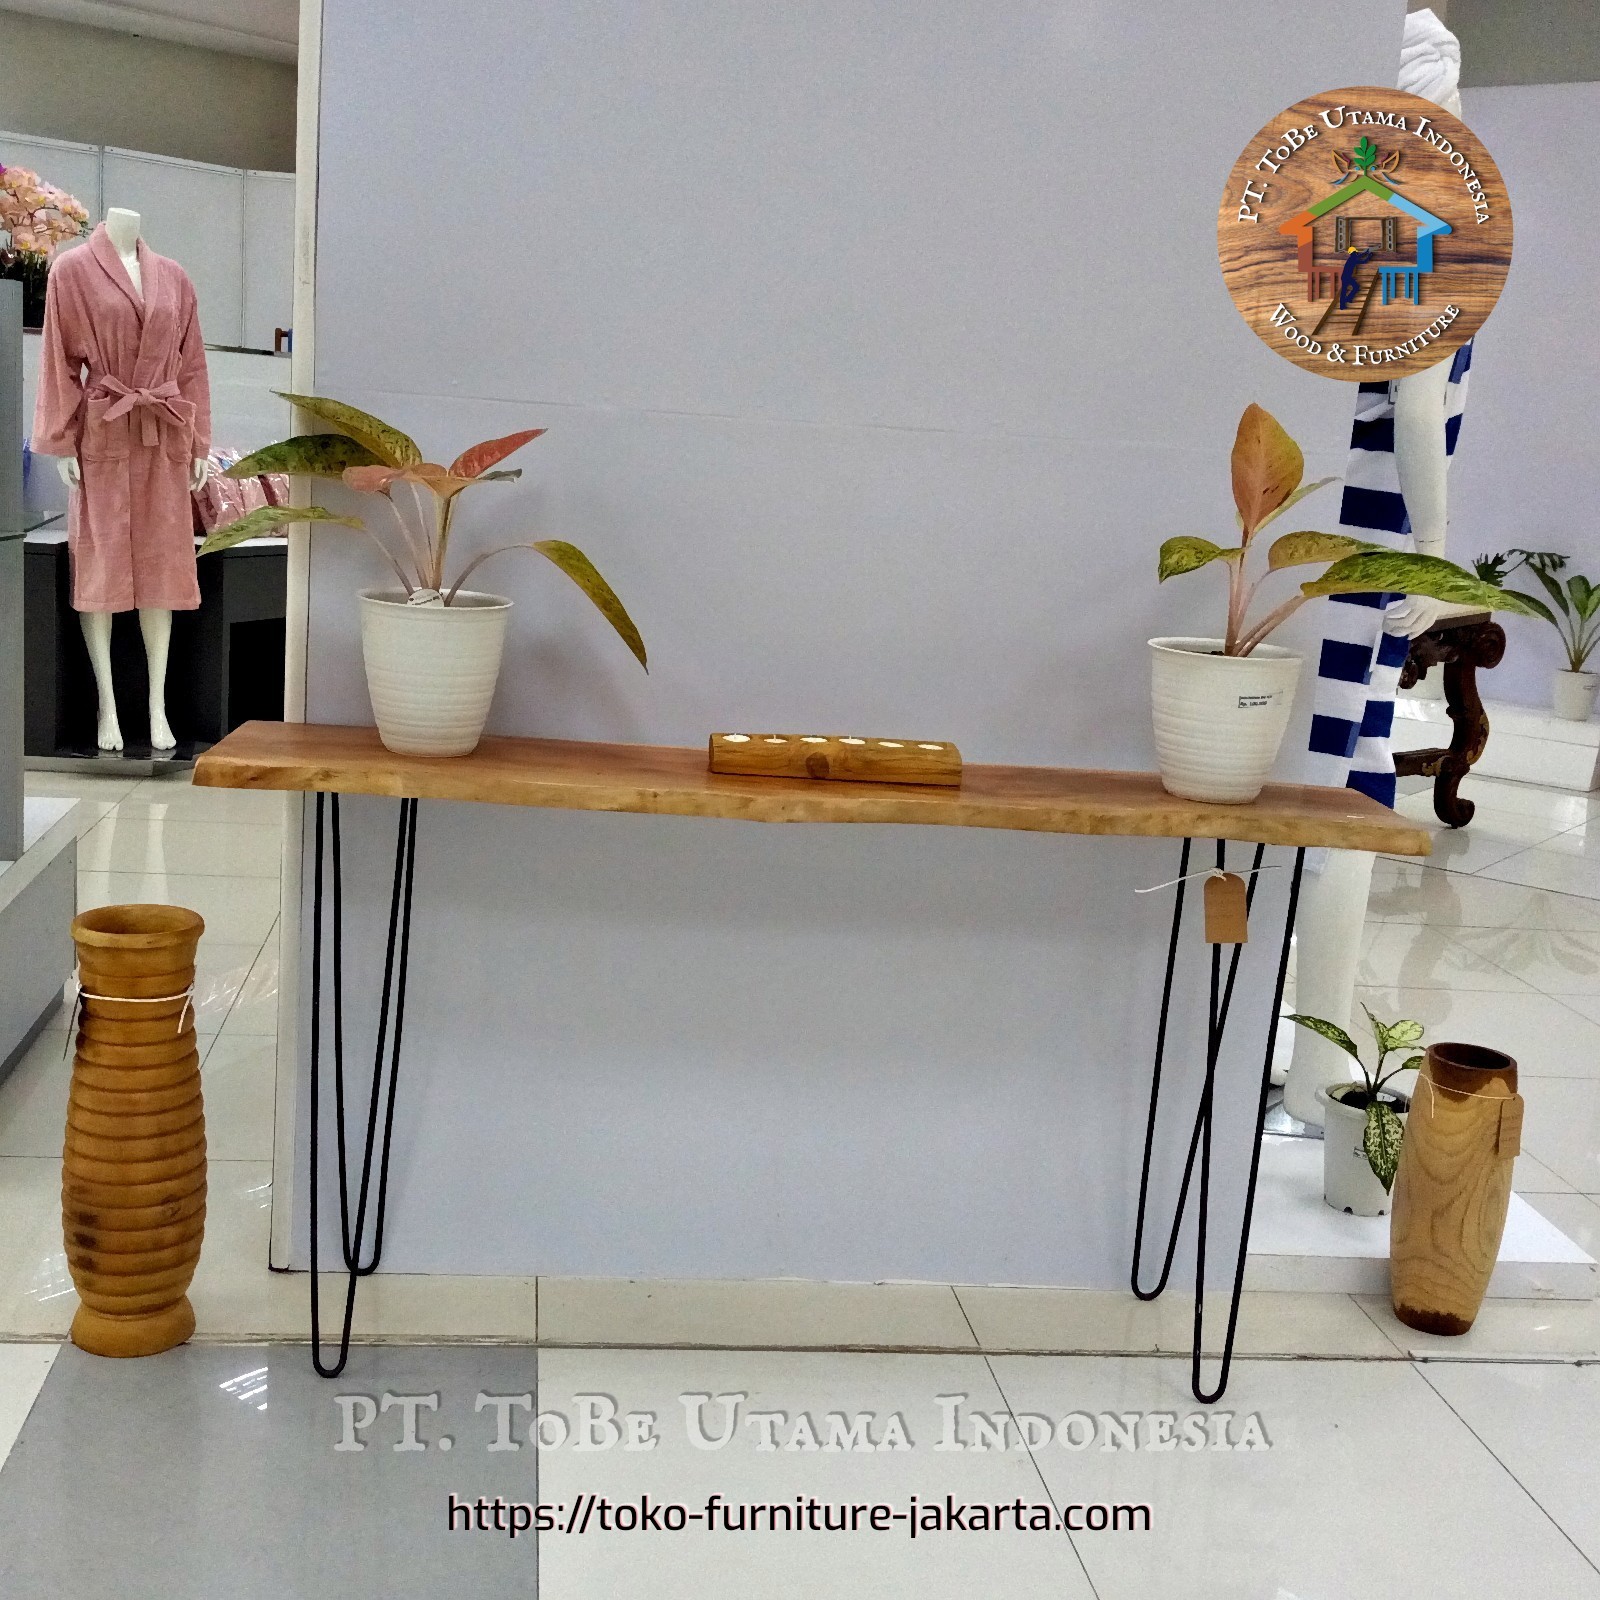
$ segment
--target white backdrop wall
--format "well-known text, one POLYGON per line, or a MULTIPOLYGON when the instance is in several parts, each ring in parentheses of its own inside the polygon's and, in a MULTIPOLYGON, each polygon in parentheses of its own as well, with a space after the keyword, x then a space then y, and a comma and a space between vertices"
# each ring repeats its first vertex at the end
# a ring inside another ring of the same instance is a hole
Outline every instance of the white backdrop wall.
MULTIPOLYGON (((322 62, 315 383, 413 430, 433 456, 520 426, 545 425, 518 486, 478 494, 461 538, 567 536, 590 552, 633 610, 652 651, 646 678, 558 575, 509 556, 482 577, 518 602, 493 727, 549 735, 699 744, 713 727, 854 728, 955 738, 971 759, 1150 767, 1145 638, 1210 626, 1221 584, 1154 584, 1161 537, 1232 528, 1225 455, 1242 405, 1260 399, 1305 442, 1314 472, 1343 466, 1353 391, 1300 373, 1264 349, 1230 308, 1214 259, 1215 206, 1237 149, 1279 107, 1320 88, 1393 79, 1402 0, 1321 7, 1239 0, 1222 23, 1207 0, 1140 8, 1076 0, 754 7, 732 0, 430 7, 403 31, 371 0, 326 0, 322 62), (416 185, 448 174, 453 221, 420 231, 416 185)), ((802 829, 426 805, 387 1265, 400 1270, 923 1278, 1112 1285, 1124 1281, 1167 905, 1131 890, 1171 874, 1177 846, 919 830, 802 829)), ((319 539, 311 567, 308 717, 368 722, 352 591, 378 579, 357 546, 319 539)), ((369 1018, 393 807, 347 803, 355 1015, 369 1018)), ((1252 1022, 1225 1064, 1224 1100, 1236 1113, 1254 1096, 1267 948, 1239 996, 1252 1022)), ((1237 1198, 1243 1141, 1222 1153, 1224 1197, 1237 1198)), ((1282 903, 1282 872, 1262 879, 1265 902, 1282 903)))
MULTIPOLYGON (((1600 277, 1600 236, 1592 222, 1600 207, 1600 171, 1595 167, 1593 129, 1600 120, 1600 82, 1469 89, 1464 96, 1464 115, 1501 167, 1511 199, 1516 231, 1513 265, 1501 301, 1475 346, 1469 405, 1452 474, 1450 545, 1458 560, 1513 546, 1567 552, 1575 570, 1600 582, 1600 454, 1596 448, 1596 420, 1600 415, 1600 345, 1584 313, 1585 287, 1600 277)), ((1548 706, 1551 670, 1565 664, 1557 635, 1543 622, 1505 616, 1509 647, 1504 664, 1483 682, 1486 694, 1520 704, 1548 706)))

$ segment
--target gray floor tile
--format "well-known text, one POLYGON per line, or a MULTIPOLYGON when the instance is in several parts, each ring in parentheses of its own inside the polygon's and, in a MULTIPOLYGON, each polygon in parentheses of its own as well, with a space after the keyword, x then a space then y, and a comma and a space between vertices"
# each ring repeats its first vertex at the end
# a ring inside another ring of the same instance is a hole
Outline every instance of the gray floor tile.
POLYGON ((305 1346, 189 1346, 159 1357, 119 1363, 63 1348, 0 1475, 0 1595, 10 1600, 324 1600, 529 1597, 536 1592, 535 1538, 448 1530, 448 1497, 535 1501, 536 1451, 490 1453, 495 1412, 472 1410, 478 1393, 519 1394, 536 1390, 536 1358, 531 1348, 356 1348, 342 1377, 329 1383, 314 1375, 305 1346), (403 1407, 378 1413, 363 1451, 341 1451, 341 1395, 381 1399, 385 1395, 438 1394, 438 1412, 417 1411, 421 1450, 399 1452, 403 1407))

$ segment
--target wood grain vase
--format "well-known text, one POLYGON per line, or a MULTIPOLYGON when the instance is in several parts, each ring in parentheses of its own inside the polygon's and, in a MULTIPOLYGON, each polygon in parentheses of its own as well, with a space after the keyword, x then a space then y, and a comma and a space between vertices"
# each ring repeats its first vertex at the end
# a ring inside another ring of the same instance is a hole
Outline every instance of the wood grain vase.
POLYGON ((114 1357, 148 1356, 181 1344, 193 1334, 196 1319, 186 1294, 201 1252, 206 1200, 206 1144, 193 1008, 184 997, 194 986, 196 949, 204 924, 198 914, 180 907, 136 904, 100 908, 79 915, 72 924, 82 990, 63 1159, 63 1225, 68 1265, 81 1302, 71 1328, 72 1341, 87 1352, 114 1357))
POLYGON ((1396 1318, 1410 1327, 1433 1334, 1460 1335, 1472 1328, 1498 1257, 1509 1204, 1514 1157, 1519 1153, 1523 1102, 1517 1091, 1517 1064, 1510 1056, 1482 1047, 1447 1042, 1430 1047, 1414 1092, 1394 1188, 1391 1218, 1391 1295, 1396 1318))

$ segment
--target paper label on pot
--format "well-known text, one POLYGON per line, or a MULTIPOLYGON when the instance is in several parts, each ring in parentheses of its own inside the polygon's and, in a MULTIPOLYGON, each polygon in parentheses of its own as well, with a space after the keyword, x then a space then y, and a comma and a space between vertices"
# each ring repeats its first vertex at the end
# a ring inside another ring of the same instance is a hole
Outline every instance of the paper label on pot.
POLYGON ((1237 699, 1237 705, 1239 709, 1260 709, 1268 707, 1279 697, 1272 693, 1253 693, 1251 694, 1240 694, 1237 699))

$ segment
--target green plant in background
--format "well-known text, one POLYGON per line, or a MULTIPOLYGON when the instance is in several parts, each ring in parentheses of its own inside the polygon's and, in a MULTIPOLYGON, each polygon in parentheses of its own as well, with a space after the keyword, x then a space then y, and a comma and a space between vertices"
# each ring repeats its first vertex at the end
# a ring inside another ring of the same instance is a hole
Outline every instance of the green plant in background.
POLYGON ((1220 561, 1228 563, 1229 594, 1223 655, 1247 656, 1300 607, 1319 595, 1378 592, 1423 595, 1450 602, 1537 614, 1524 597, 1502 589, 1442 558, 1397 551, 1339 534, 1303 530, 1278 537, 1267 552, 1267 572, 1252 582, 1244 570, 1252 541, 1262 529, 1332 478, 1302 485, 1304 457, 1296 442, 1268 412, 1252 402, 1241 416, 1231 456, 1232 486, 1241 541, 1227 548, 1204 538, 1182 535, 1167 539, 1160 548, 1159 581, 1220 561), (1264 579, 1279 570, 1329 562, 1321 577, 1301 584, 1300 591, 1252 623, 1248 614, 1264 579))
POLYGON ((1536 597, 1523 591, 1504 591, 1518 594, 1533 614, 1550 623, 1559 633, 1569 664, 1568 669, 1574 673, 1586 671, 1586 663, 1600 643, 1600 589, 1583 575, 1573 574, 1562 583, 1560 576, 1566 569, 1568 558, 1560 553, 1515 548, 1506 552, 1478 557, 1475 564, 1479 577, 1497 587, 1520 568, 1532 574, 1549 596, 1555 610, 1536 597))
POLYGON ((225 475, 238 479, 273 473, 342 479, 349 487, 382 499, 392 519, 387 541, 358 518, 338 514, 319 506, 260 508, 211 533, 198 554, 220 552, 244 540, 298 522, 346 526, 364 531, 392 567, 412 604, 451 605, 470 574, 486 559, 512 549, 527 548, 547 558, 586 594, 642 665, 648 667, 644 642, 620 599, 582 551, 566 541, 550 539, 503 546, 478 554, 453 575, 446 568, 456 502, 462 492, 481 483, 519 479, 521 470, 490 470, 546 430, 526 430, 472 446, 447 467, 424 461, 418 444, 398 429, 341 401, 284 393, 280 396, 338 431, 295 437, 263 448, 235 463, 225 475), (395 494, 402 484, 408 492, 402 501, 395 494))
POLYGON ((1362 1060, 1356 1043, 1344 1029, 1327 1020, 1294 1013, 1289 1020, 1322 1036, 1352 1057, 1361 1071, 1364 1088, 1356 1095, 1345 1095, 1342 1102, 1359 1110, 1358 1098, 1364 1094, 1366 1118, 1363 1145, 1369 1166, 1387 1193, 1391 1190, 1398 1165, 1404 1128, 1396 1112, 1379 1098, 1386 1085, 1399 1074, 1421 1067, 1426 1056, 1415 1053, 1391 1071, 1383 1071, 1389 1055, 1421 1043, 1424 1031, 1422 1023, 1410 1019, 1384 1024, 1363 1004, 1379 1052, 1376 1066, 1370 1070, 1362 1060))

